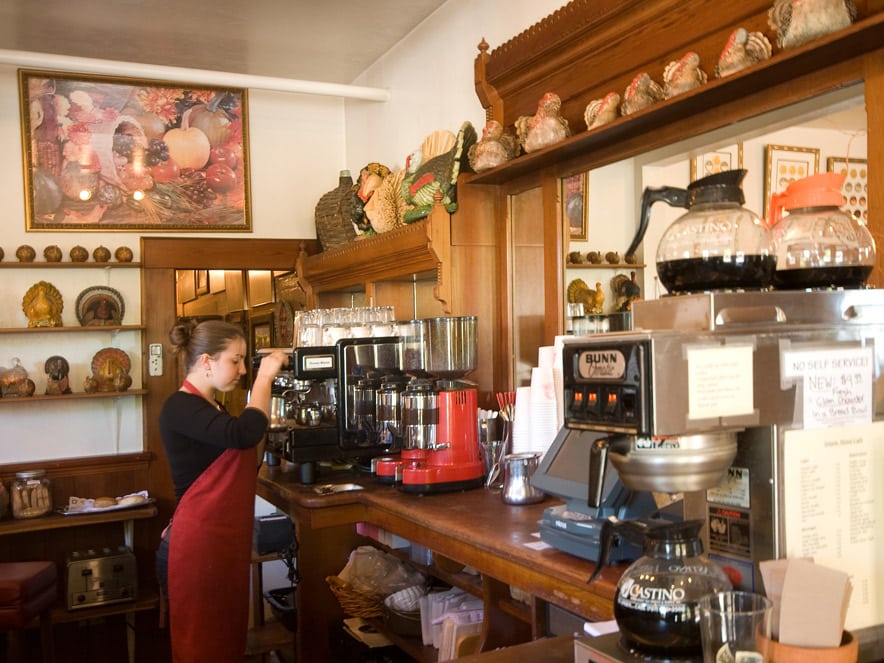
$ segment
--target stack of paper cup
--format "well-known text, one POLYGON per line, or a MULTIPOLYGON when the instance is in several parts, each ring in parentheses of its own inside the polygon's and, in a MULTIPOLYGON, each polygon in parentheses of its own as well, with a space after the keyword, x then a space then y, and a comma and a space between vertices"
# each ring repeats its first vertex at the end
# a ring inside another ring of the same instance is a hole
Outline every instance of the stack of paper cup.
POLYGON ((556 427, 557 431, 563 427, 564 423, 564 397, 562 355, 563 357, 563 343, 565 336, 556 336, 554 345, 541 347, 539 353, 539 361, 538 366, 542 367, 548 364, 552 367, 555 391, 556 403, 556 427))
POLYGON ((516 390, 516 397, 513 416, 512 433, 512 443, 508 453, 520 453, 533 451, 531 436, 531 426, 530 422, 531 410, 530 402, 531 398, 531 387, 518 387, 516 390))
POLYGON ((531 398, 530 412, 532 447, 530 451, 545 453, 555 437, 558 430, 557 421, 557 401, 555 393, 555 386, 552 366, 533 368, 530 388, 531 398))

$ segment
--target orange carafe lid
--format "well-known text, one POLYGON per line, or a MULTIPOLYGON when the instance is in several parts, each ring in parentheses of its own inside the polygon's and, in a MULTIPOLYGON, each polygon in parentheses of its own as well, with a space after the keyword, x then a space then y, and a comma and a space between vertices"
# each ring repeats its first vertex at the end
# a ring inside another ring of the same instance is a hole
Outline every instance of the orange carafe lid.
POLYGON ((845 203, 841 190, 846 177, 843 173, 827 172, 810 176, 796 180, 789 184, 784 192, 771 194, 768 218, 768 225, 772 227, 781 220, 783 209, 788 210, 819 207, 841 207, 845 203))

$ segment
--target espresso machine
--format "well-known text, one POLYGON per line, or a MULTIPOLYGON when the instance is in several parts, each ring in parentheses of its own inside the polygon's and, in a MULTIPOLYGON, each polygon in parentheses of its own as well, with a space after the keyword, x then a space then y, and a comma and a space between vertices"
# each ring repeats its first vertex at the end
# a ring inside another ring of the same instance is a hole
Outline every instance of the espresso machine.
POLYGON ((484 465, 479 451, 477 417, 478 399, 476 386, 462 378, 475 369, 477 348, 476 337, 476 318, 472 316, 421 319, 400 324, 403 353, 403 371, 411 377, 401 396, 401 451, 399 455, 380 458, 374 464, 378 481, 397 484, 403 492, 418 494, 454 491, 480 487, 484 479, 484 465))
MULTIPOLYGON (((317 463, 325 461, 363 461, 389 452, 391 446, 395 446, 395 427, 384 426, 387 421, 376 415, 376 402, 379 397, 383 403, 392 385, 404 385, 406 379, 399 369, 400 362, 399 337, 367 337, 339 340, 332 346, 295 347, 291 352, 292 360, 289 367, 276 376, 272 385, 271 414, 268 430, 268 450, 275 455, 300 466, 300 475, 302 483, 311 483, 315 480, 317 463)), ((259 364, 263 350, 255 357, 255 365, 259 364)), ((399 401, 394 391, 393 399, 399 401)))
MULTIPOLYGON (((560 447, 582 447, 588 505, 601 508, 613 482, 603 472, 615 471, 618 481, 631 493, 669 494, 681 499, 684 519, 704 521, 702 536, 707 555, 723 567, 736 588, 763 593, 759 561, 804 556, 850 573, 854 587, 882 587, 880 563, 882 532, 867 520, 867 506, 876 500, 871 485, 882 473, 884 432, 884 291, 861 288, 839 290, 714 292, 676 295, 633 304, 634 331, 566 338, 563 350, 565 425, 558 439, 560 447)), ((863 642, 880 641, 883 618, 880 600, 854 590, 846 625, 863 642)))

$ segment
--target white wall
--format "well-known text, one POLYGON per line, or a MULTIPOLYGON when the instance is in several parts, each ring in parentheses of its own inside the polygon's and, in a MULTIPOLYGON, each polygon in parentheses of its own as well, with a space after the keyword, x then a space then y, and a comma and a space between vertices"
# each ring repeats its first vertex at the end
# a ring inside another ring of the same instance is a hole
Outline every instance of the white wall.
MULTIPOLYGON (((338 98, 255 90, 249 90, 249 116, 253 237, 290 238, 315 237, 313 212, 319 196, 338 185, 338 171, 343 167, 345 149, 343 102, 338 98)), ((102 243, 112 249, 124 243, 133 249, 138 261, 138 232, 51 232, 29 233, 25 231, 22 154, 16 66, 0 66, 0 98, 7 100, 0 108, 0 143, 4 148, 0 161, 0 198, 3 202, 3 232, 0 241, 9 261, 19 244, 30 243, 41 257, 43 247, 49 244, 58 244, 66 256, 71 247, 79 243, 91 250, 102 243)), ((242 233, 212 233, 213 237, 236 236, 243 237, 242 233)), ((194 236, 200 233, 173 233, 179 236, 194 236)), ((376 102, 354 102, 358 105, 376 102)))
MULTIPOLYGON (((467 119, 480 130, 485 118, 473 88, 473 61, 483 36, 493 49, 566 3, 562 0, 511 0, 502 12, 500 3, 483 0, 451 0, 354 83, 391 89, 392 101, 382 103, 256 90, 249 90, 250 164, 253 232, 248 236, 264 238, 315 238, 314 208, 321 195, 335 187, 342 168, 357 172, 368 161, 380 161, 396 169, 427 134, 438 129, 456 130, 467 119)), ((0 417, 0 458, 4 463, 140 450, 141 446, 141 419, 133 399, 107 400, 77 408, 75 403, 35 403, 29 408, 4 408, 0 417), (46 433, 22 438, 21 430, 35 430, 28 424, 45 415, 46 433)), ((20 244, 31 244, 40 258, 46 245, 59 245, 66 258, 71 247, 79 244, 87 248, 129 246, 139 261, 139 232, 26 232, 25 227, 22 154, 16 66, 0 65, 0 98, 7 100, 0 108, 0 200, 4 201, 0 243, 9 261, 20 244)), ((46 384, 41 365, 50 354, 64 354, 72 365, 73 388, 78 389, 97 346, 132 344, 134 353, 139 343, 128 334, 111 339, 51 334, 48 345, 41 335, 15 334, 0 337, 0 367, 10 367, 12 358, 20 355, 42 394, 46 384)), ((17 270, 4 274, 1 302, 6 312, 0 326, 24 324, 19 302, 31 283, 44 278, 64 279, 65 325, 77 324, 73 309, 77 294, 85 287, 112 279, 127 301, 126 323, 136 324, 141 295, 138 281, 86 271, 71 281, 67 272, 17 270), (93 277, 96 283, 79 282, 93 277)), ((211 237, 243 237, 242 233, 213 233, 211 237)), ((192 236, 197 233, 173 233, 177 236, 192 236)))
POLYGON ((567 3, 563 0, 508 0, 504 3, 487 0, 449 0, 406 38, 379 60, 353 83, 360 85, 387 88, 392 91, 392 99, 385 104, 369 105, 346 101, 346 160, 354 174, 365 164, 376 160, 396 171, 403 167, 406 156, 419 146, 425 136, 438 129, 456 132, 464 121, 471 121, 480 134, 486 119, 474 87, 474 61, 483 37, 492 51, 567 3))

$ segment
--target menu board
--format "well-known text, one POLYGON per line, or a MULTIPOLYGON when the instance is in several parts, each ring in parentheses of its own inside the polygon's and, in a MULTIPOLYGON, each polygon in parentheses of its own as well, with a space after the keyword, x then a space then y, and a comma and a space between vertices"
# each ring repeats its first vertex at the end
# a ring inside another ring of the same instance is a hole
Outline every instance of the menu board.
POLYGON ((811 557, 816 563, 845 572, 850 576, 852 591, 846 625, 848 631, 884 623, 884 491, 881 480, 884 475, 884 421, 868 424, 785 431, 783 441, 783 475, 785 539, 785 553, 788 558, 811 557))

